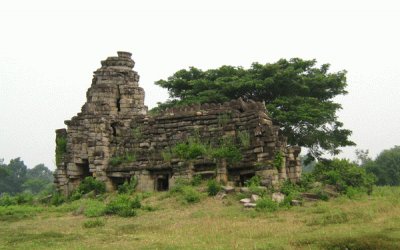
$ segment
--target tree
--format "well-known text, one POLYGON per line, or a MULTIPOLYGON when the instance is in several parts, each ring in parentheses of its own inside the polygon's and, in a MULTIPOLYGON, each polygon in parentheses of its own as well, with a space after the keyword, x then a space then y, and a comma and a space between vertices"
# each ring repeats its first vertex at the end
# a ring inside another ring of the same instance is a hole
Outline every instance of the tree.
POLYGON ((22 192, 23 188, 22 185, 23 183, 26 179, 27 168, 23 161, 20 160, 20 158, 16 158, 9 161, 11 162, 7 165, 3 164, 2 163, 0 167, 4 170, 2 170, 3 174, 0 174, 0 193, 8 193, 12 194, 22 192))
POLYGON ((393 186, 396 185, 400 185, 400 146, 394 146, 396 147, 386 150, 382 151, 376 158, 374 161, 370 161, 363 165, 368 173, 373 173, 377 178, 377 185, 389 185, 393 186))
POLYGON ((225 66, 205 71, 192 67, 187 70, 179 70, 166 80, 159 80, 155 84, 169 90, 170 99, 164 103, 160 103, 154 111, 162 110, 168 107, 198 103, 218 103, 239 98, 265 102, 268 112, 275 123, 281 126, 281 130, 288 139, 288 144, 308 147, 310 159, 319 158, 325 151, 334 154, 339 153, 339 147, 355 145, 349 138, 351 131, 343 128, 343 124, 337 119, 336 112, 342 107, 332 99, 337 96, 346 94, 346 71, 341 71, 334 73, 329 73, 329 64, 324 64, 319 67, 316 66, 316 60, 304 60, 297 58, 289 60, 282 59, 274 63, 260 64, 255 62, 248 70, 241 67, 225 66))
POLYGON ((4 160, 0 159, 0 194, 3 193, 15 194, 27 191, 34 193, 38 193, 46 189, 50 189, 53 181, 52 171, 49 170, 44 164, 40 164, 29 170, 24 163, 20 158, 15 158, 10 161, 9 164, 4 164, 4 160))

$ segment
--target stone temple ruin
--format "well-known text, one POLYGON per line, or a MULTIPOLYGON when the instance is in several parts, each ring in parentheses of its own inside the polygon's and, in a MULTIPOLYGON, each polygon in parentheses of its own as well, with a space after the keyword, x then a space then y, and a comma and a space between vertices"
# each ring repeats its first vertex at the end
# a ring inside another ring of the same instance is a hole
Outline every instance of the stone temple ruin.
POLYGON ((273 124, 263 103, 250 101, 234 100, 221 104, 203 104, 169 109, 160 114, 152 115, 147 113, 147 108, 144 104, 144 90, 138 85, 139 77, 138 73, 132 70, 135 64, 129 52, 118 52, 118 57, 109 57, 101 63, 101 68, 95 71, 91 86, 86 93, 87 99, 80 112, 70 120, 65 121, 67 129, 56 129, 56 140, 57 144, 56 155, 57 168, 55 172, 55 182, 59 190, 66 195, 71 193, 85 177, 92 176, 106 183, 107 190, 111 191, 134 176, 138 181, 137 189, 143 191, 168 190, 178 178, 191 178, 197 174, 205 178, 212 178, 238 186, 253 176, 260 176, 262 185, 269 186, 278 184, 282 180, 289 179, 294 182, 298 180, 301 174, 300 162, 298 158, 300 147, 287 147, 286 138, 280 135, 279 127, 273 124), (181 159, 173 155, 166 157, 166 153, 177 144, 186 142, 195 136, 203 142, 214 143, 223 138, 229 138, 240 150, 243 159, 235 162, 229 162, 205 156, 190 160, 181 159), (240 135, 247 135, 248 142, 246 146, 240 141, 240 135))

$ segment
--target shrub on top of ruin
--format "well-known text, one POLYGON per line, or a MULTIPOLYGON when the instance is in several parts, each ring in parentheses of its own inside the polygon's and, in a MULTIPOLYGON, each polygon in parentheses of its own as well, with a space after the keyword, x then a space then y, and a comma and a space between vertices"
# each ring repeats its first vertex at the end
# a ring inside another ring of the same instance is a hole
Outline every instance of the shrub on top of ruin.
POLYGON ((101 181, 95 179, 94 177, 90 176, 88 177, 87 177, 81 182, 76 190, 76 192, 82 194, 86 194, 92 191, 93 191, 97 194, 100 194, 105 193, 106 190, 105 183, 101 181))
POLYGON ((119 165, 123 163, 130 163, 136 161, 136 155, 133 153, 128 153, 128 152, 123 155, 118 155, 113 157, 109 160, 109 164, 114 167, 119 165))
POLYGON ((245 148, 248 148, 250 145, 250 133, 247 131, 239 131, 238 133, 238 137, 242 146, 245 148))
POLYGON ((67 148, 67 139, 64 137, 57 137, 56 140, 56 165, 59 165, 61 162, 63 157, 66 152, 67 148))
POLYGON ((217 194, 221 189, 221 184, 214 179, 207 181, 207 192, 209 196, 213 196, 217 195, 217 194))
POLYGON ((135 192, 138 182, 137 178, 134 176, 133 175, 130 179, 130 181, 126 181, 121 185, 118 188, 118 193, 122 194, 124 193, 129 194, 133 194, 131 193, 135 192))
POLYGON ((223 126, 227 125, 230 121, 232 117, 232 114, 230 113, 222 113, 224 114, 220 114, 217 119, 218 119, 218 124, 219 126, 223 126))
POLYGON ((212 153, 211 154, 213 158, 218 159, 223 159, 227 161, 228 162, 232 163, 240 161, 243 157, 240 150, 234 143, 234 138, 228 137, 226 138, 222 138, 220 142, 220 146, 212 149, 212 153))
POLYGON ((206 155, 207 151, 207 146, 199 141, 194 139, 189 139, 187 142, 181 143, 176 144, 172 149, 172 151, 175 155, 181 159, 188 160, 192 160, 202 156, 206 155))

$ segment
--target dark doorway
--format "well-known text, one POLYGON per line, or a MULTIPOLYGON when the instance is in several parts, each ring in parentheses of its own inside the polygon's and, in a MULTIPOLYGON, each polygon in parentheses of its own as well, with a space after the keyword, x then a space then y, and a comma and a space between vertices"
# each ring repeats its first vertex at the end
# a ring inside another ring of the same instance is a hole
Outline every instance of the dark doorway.
POLYGON ((250 180, 251 178, 255 176, 255 175, 254 171, 253 173, 249 173, 243 174, 240 175, 240 184, 241 186, 245 186, 246 181, 250 180))
POLYGON ((87 159, 82 159, 82 163, 78 164, 76 164, 80 172, 81 172, 82 178, 83 179, 89 176, 93 176, 93 175, 90 171, 89 167, 89 163, 87 159))
POLYGON ((156 181, 156 187, 157 191, 167 191, 169 188, 169 176, 167 175, 158 175, 156 181))

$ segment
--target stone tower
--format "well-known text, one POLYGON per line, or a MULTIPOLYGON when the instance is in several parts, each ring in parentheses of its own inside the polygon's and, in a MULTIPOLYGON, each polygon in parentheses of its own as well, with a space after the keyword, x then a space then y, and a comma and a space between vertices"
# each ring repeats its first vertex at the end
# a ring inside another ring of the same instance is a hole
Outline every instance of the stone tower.
POLYGON ((70 120, 65 121, 68 130, 62 129, 56 131, 57 138, 65 138, 67 141, 67 150, 68 154, 64 154, 62 161, 57 163, 56 178, 56 184, 63 190, 73 190, 80 182, 84 177, 92 175, 108 184, 110 184, 104 170, 110 156, 110 137, 116 135, 120 127, 127 126, 134 116, 146 114, 148 109, 144 104, 144 90, 138 85, 139 79, 138 73, 132 70, 135 64, 131 57, 132 54, 128 52, 118 52, 118 57, 109 57, 105 60, 101 62, 101 68, 95 71, 91 85, 86 94, 87 100, 80 112, 70 120))

